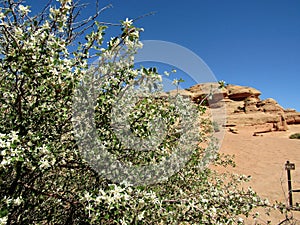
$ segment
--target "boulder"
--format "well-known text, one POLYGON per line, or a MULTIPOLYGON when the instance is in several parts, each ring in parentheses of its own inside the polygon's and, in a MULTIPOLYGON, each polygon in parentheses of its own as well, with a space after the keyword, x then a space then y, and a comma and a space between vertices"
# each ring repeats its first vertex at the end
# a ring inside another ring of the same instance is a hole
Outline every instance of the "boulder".
POLYGON ((233 127, 230 127, 229 130, 231 133, 238 134, 239 133, 237 128, 233 127))
POLYGON ((300 113, 295 111, 293 112, 285 112, 285 116, 287 124, 300 124, 300 113))

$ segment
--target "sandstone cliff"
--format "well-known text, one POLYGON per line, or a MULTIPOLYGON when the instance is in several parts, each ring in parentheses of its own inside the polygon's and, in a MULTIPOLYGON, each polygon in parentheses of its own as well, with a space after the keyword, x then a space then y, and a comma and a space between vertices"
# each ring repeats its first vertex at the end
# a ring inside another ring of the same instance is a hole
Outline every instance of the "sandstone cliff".
MULTIPOLYGON (((184 90, 180 90, 178 94, 191 98, 195 103, 207 102, 207 106, 212 109, 217 109, 223 106, 226 111, 226 126, 247 125, 268 125, 271 130, 279 131, 283 131, 287 130, 289 124, 300 124, 300 113, 292 109, 285 109, 281 106, 273 98, 264 99, 260 99, 261 92, 255 88, 236 85, 228 85, 214 92, 219 85, 210 83, 208 84, 198 84, 184 90)), ((175 91, 171 91, 170 94, 175 94, 175 91)))

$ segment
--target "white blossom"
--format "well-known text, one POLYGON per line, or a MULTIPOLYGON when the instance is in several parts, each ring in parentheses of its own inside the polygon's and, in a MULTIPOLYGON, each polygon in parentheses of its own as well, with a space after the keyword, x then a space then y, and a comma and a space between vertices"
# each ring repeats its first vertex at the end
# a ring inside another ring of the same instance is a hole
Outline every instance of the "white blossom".
POLYGON ((6 225, 8 220, 8 217, 6 216, 1 218, 0 219, 0 225, 6 225))
POLYGON ((125 222, 127 221, 123 218, 121 219, 120 220, 121 225, 129 225, 125 222))
POLYGON ((21 14, 26 15, 30 12, 31 12, 31 11, 28 6, 20 5, 19 4, 19 9, 21 14))
POLYGON ((41 159, 40 162, 39 168, 42 169, 46 169, 50 167, 51 167, 51 165, 52 163, 45 157, 41 159))
POLYGON ((126 18, 125 21, 122 22, 122 25, 126 27, 130 27, 133 23, 133 20, 128 20, 130 19, 126 18))
POLYGON ((141 212, 143 213, 139 213, 137 218, 139 219, 137 220, 141 220, 144 219, 144 215, 145 211, 141 212))
POLYGON ((0 20, 2 20, 5 16, 3 12, 0 12, 0 20))
POLYGON ((23 202, 23 201, 22 197, 18 197, 17 199, 14 199, 14 204, 18 206, 23 202))
POLYGON ((21 36, 23 34, 23 30, 19 27, 15 28, 15 34, 19 36, 21 36))

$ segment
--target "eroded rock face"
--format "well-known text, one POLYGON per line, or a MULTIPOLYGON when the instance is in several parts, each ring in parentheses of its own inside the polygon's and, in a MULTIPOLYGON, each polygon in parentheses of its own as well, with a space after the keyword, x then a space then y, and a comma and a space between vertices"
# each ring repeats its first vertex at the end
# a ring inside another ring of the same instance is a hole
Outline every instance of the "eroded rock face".
POLYGON ((258 106, 258 105, 260 101, 260 99, 256 96, 250 95, 252 96, 247 97, 244 101, 244 109, 245 113, 251 113, 256 112, 260 110, 258 106))
POLYGON ((270 123, 271 124, 276 124, 280 122, 280 116, 275 114, 269 114, 258 112, 260 113, 250 113, 236 114, 232 114, 227 116, 227 126, 245 125, 248 126, 258 125, 270 123))
POLYGON ((271 98, 263 100, 260 99, 261 92, 254 88, 245 86, 233 85, 228 85, 224 88, 218 89, 219 85, 218 83, 206 83, 204 84, 198 84, 184 90, 181 90, 179 94, 189 98, 196 103, 204 102, 202 100, 207 98, 207 106, 211 108, 218 108, 226 106, 227 122, 227 126, 244 125, 251 125, 268 124, 273 127, 272 130, 278 130, 283 131, 288 129, 288 124, 300 124, 300 113, 292 109, 285 109, 277 103, 277 101, 271 98), (210 94, 210 98, 206 97, 210 94))
POLYGON ((226 88, 228 92, 228 98, 237 101, 241 101, 245 100, 245 99, 250 97, 254 97, 258 98, 261 94, 261 92, 254 88, 244 86, 232 85, 228 85, 226 88))
POLYGON ((262 101, 261 100, 258 104, 258 106, 262 111, 272 113, 283 113, 284 111, 284 110, 274 99, 270 98, 267 99, 262 101))
POLYGON ((288 124, 300 124, 300 113, 295 111, 293 112, 287 112, 286 111, 285 116, 287 123, 288 124))
MULTIPOLYGON (((232 101, 231 103, 225 105, 230 108, 227 119, 227 124, 232 125, 251 125, 270 124, 273 126, 273 130, 278 131, 284 131, 288 129, 286 116, 284 110, 275 100, 271 98, 263 100, 259 99, 261 92, 253 88, 246 87, 241 89, 241 86, 235 87, 234 88, 232 84, 230 88, 232 90, 239 90, 232 93, 242 93, 239 95, 236 94, 232 97, 229 93, 228 98, 232 101), (248 93, 245 92, 248 90, 248 93)), ((289 120, 292 121, 292 115, 289 120)))
POLYGON ((205 99, 207 99, 209 103, 209 104, 213 104, 217 103, 226 97, 227 97, 228 93, 227 89, 225 88, 219 88, 219 84, 217 83, 205 83, 203 84, 198 84, 191 87, 185 90, 193 94, 192 95, 192 100, 197 103, 201 102, 205 99), (210 98, 207 98, 207 96, 210 96, 210 98))

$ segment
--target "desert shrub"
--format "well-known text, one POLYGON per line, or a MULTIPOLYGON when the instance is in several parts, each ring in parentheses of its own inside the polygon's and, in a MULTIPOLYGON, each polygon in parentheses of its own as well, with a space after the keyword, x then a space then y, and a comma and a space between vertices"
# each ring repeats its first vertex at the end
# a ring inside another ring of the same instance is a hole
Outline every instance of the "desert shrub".
POLYGON ((292 134, 288 137, 291 139, 300 139, 300 133, 295 133, 293 134, 292 134))

